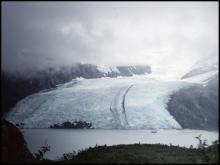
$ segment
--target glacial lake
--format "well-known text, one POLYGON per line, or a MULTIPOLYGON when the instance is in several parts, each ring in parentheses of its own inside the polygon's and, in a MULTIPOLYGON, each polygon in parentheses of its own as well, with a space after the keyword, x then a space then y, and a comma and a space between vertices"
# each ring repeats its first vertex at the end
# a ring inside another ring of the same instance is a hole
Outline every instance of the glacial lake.
POLYGON ((191 144, 193 147, 197 147, 198 141, 195 137, 201 135, 202 140, 207 139, 207 144, 211 144, 213 141, 217 140, 219 135, 218 132, 213 132, 200 130, 182 129, 178 130, 172 129, 168 130, 164 129, 160 129, 155 132, 151 130, 122 130, 90 129, 44 129, 22 129, 23 134, 29 148, 32 153, 36 153, 45 143, 46 140, 50 147, 50 151, 45 154, 45 158, 53 160, 56 160, 60 157, 65 153, 81 150, 98 145, 106 145, 108 146, 120 144, 127 144, 142 143, 154 144, 158 143, 162 144, 175 145, 190 147, 191 144))

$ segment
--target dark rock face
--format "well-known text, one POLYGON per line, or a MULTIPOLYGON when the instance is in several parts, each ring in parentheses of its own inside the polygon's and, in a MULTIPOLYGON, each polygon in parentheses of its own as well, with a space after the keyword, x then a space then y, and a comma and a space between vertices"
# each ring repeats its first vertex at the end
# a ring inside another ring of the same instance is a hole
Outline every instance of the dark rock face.
POLYGON ((26 77, 17 76, 13 75, 8 75, 2 71, 1 80, 2 102, 1 109, 3 115, 9 111, 18 101, 27 96, 45 89, 55 88, 58 84, 62 84, 68 82, 77 77, 92 78, 110 77, 125 76, 131 76, 135 74, 139 74, 151 73, 151 68, 147 65, 127 66, 123 66, 117 67, 120 73, 114 71, 106 73, 99 71, 97 66, 90 64, 78 64, 71 67, 62 67, 56 71, 53 67, 46 70, 40 71, 31 75, 27 75, 26 77))
POLYGON ((2 130, 1 134, 2 138, 1 140, 2 146, 1 145, 2 159, 2 163, 12 164, 19 163, 19 164, 24 163, 30 163, 34 161, 34 157, 33 156, 28 149, 26 145, 26 143, 21 132, 14 125, 3 119, 2 122, 2 130))
POLYGON ((186 88, 184 88, 178 91, 172 95, 170 100, 168 103, 168 110, 175 118, 183 128, 197 129, 212 130, 218 130, 219 118, 218 120, 219 108, 219 100, 218 102, 219 95, 218 90, 219 92, 218 81, 218 75, 216 75, 208 82, 207 86, 203 87, 202 85, 196 85, 186 88))

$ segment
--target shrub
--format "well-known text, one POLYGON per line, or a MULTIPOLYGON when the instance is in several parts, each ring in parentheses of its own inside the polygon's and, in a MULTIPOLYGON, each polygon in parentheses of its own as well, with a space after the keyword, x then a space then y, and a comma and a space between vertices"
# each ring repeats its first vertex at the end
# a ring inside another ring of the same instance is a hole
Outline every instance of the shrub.
POLYGON ((35 157, 37 161, 41 161, 45 159, 43 158, 46 152, 50 151, 50 147, 47 143, 47 142, 46 140, 44 146, 41 147, 41 150, 40 148, 36 154, 35 152, 35 157))

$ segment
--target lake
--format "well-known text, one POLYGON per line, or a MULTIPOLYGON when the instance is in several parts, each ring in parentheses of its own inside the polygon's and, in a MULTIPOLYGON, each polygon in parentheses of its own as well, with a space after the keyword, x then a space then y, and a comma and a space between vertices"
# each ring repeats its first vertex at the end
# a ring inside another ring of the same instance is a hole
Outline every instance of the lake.
POLYGON ((97 145, 107 145, 107 146, 120 144, 124 144, 145 143, 152 144, 156 143, 178 145, 188 147, 192 145, 197 148, 198 141, 195 137, 201 135, 202 140, 207 139, 207 144, 210 144, 214 141, 218 139, 218 132, 213 132, 200 130, 180 129, 179 130, 173 129, 160 129, 155 133, 152 132, 152 130, 130 130, 108 129, 110 130, 102 129, 22 129, 23 134, 29 148, 32 153, 36 153, 44 144, 46 140, 50 147, 50 151, 45 154, 45 158, 55 160, 62 156, 62 154, 74 151, 82 150, 97 145))

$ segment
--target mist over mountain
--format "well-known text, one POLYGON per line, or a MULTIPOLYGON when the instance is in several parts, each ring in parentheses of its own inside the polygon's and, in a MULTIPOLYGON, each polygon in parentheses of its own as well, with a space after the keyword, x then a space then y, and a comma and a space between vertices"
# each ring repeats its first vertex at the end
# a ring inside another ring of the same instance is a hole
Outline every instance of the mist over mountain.
POLYGON ((187 69, 197 61, 206 57, 218 61, 217 57, 218 51, 218 38, 216 37, 218 33, 218 6, 217 2, 181 2, 177 3, 173 2, 162 3, 152 2, 125 2, 56 2, 52 3, 48 2, 2 2, 2 69, 10 73, 26 75, 50 67, 55 69, 64 66, 70 66, 76 63, 112 66, 149 64, 154 72, 168 75, 173 75, 178 76, 185 73, 187 69))
POLYGON ((219 66, 219 62, 212 59, 202 58, 204 59, 201 59, 194 64, 190 69, 189 67, 189 71, 182 76, 181 79, 186 79, 191 77, 200 75, 206 73, 214 72, 218 72, 219 66))

